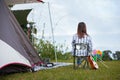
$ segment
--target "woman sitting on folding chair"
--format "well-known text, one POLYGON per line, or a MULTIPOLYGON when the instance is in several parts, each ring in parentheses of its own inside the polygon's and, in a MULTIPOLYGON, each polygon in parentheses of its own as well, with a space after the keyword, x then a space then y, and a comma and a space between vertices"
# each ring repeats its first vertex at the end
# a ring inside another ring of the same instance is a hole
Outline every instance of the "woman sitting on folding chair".
POLYGON ((81 64, 84 59, 85 61, 85 63, 83 67, 87 68, 85 67, 88 66, 89 66, 87 57, 88 57, 90 52, 92 52, 92 45, 91 38, 87 33, 86 24, 83 22, 81 22, 78 24, 77 33, 73 35, 72 46, 73 50, 74 62, 74 66, 75 68, 75 63, 77 63, 77 67, 79 67, 81 64), (77 58, 77 62, 75 62, 75 58, 77 58))

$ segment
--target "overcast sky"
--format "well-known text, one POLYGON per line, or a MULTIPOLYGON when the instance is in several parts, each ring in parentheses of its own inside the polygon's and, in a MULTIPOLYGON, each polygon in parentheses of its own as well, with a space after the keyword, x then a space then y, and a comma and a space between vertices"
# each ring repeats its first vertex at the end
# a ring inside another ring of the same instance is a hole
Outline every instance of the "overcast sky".
POLYGON ((44 30, 44 35, 46 39, 52 39, 49 37, 52 37, 51 30, 50 22, 49 18, 48 1, 50 4, 51 13, 52 19, 54 33, 54 36, 56 43, 64 43, 64 41, 66 41, 65 44, 68 46, 70 51, 71 45, 72 35, 76 33, 77 26, 80 21, 85 22, 87 26, 87 30, 88 34, 92 37, 93 47, 93 49, 108 50, 112 50, 113 52, 119 50, 120 50, 120 9, 120 0, 43 0, 47 3, 41 4, 43 3, 35 4, 29 4, 17 5, 12 9, 23 9, 34 8, 28 16, 27 20, 30 21, 35 21, 38 31, 39 31, 37 35, 40 39, 41 37, 43 28, 44 30))

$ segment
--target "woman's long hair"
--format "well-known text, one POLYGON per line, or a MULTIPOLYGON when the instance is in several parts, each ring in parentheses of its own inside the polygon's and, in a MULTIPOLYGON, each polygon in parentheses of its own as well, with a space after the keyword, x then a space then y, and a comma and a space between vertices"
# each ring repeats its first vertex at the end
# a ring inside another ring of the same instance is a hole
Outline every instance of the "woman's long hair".
POLYGON ((80 22, 78 25, 77 34, 79 38, 84 38, 85 35, 89 35, 87 33, 86 24, 84 22, 80 22))

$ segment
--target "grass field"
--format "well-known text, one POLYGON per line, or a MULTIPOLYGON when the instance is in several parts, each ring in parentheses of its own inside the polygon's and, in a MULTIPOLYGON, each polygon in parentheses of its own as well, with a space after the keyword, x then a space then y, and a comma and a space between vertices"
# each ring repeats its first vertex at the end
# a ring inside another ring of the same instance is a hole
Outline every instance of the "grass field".
POLYGON ((102 64, 99 62, 98 61, 99 68, 98 70, 84 69, 80 68, 76 70, 73 69, 73 66, 69 66, 56 68, 53 69, 41 70, 37 72, 31 73, 33 72, 20 73, 12 74, 1 76, 0 75, 0 80, 120 80, 120 61, 106 61, 105 64, 109 67, 107 68, 102 64))

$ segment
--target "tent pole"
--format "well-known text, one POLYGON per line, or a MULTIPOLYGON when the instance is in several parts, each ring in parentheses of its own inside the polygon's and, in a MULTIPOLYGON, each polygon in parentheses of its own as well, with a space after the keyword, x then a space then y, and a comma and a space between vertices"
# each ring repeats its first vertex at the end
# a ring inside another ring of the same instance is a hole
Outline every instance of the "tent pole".
POLYGON ((55 58, 57 64, 57 58, 56 49, 54 37, 53 27, 51 14, 50 7, 49 1, 48 3, 47 1, 49 13, 49 17, 51 26, 52 35, 54 48, 55 54, 55 58))

